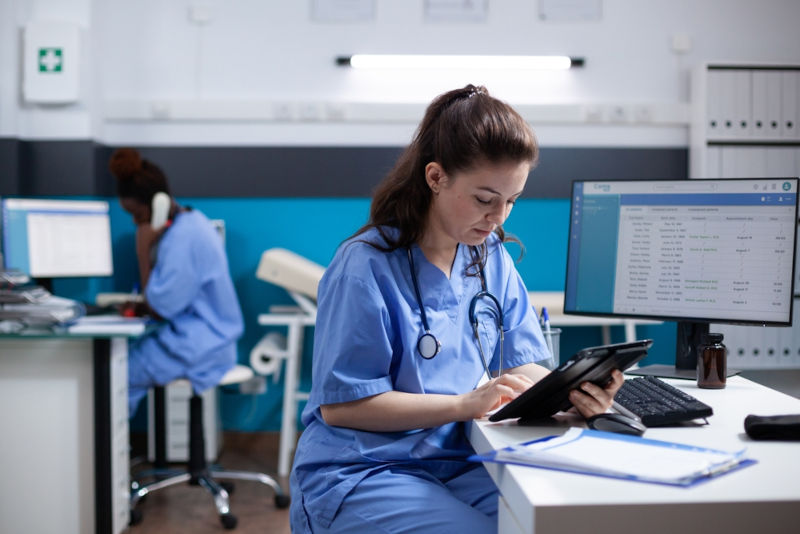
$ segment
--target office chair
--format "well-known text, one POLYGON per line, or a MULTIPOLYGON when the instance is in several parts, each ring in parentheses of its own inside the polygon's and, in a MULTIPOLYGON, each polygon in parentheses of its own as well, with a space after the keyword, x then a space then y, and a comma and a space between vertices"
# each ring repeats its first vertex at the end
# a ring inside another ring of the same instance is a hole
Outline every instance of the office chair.
MULTIPOLYGON (((229 506, 229 494, 232 489, 231 483, 219 483, 216 479, 246 480, 259 482, 272 488, 275 493, 274 500, 276 508, 287 508, 290 500, 275 479, 263 473, 227 470, 208 466, 206 460, 203 421, 203 397, 195 393, 191 396, 189 411, 189 461, 185 470, 175 470, 165 469, 165 438, 163 398, 163 386, 156 389, 156 450, 155 469, 147 474, 154 477, 155 481, 145 484, 135 479, 131 484, 130 511, 130 525, 136 525, 142 520, 142 511, 136 507, 139 501, 154 491, 184 482, 201 486, 212 494, 222 524, 225 529, 234 529, 237 524, 237 518, 231 512, 229 506)), ((255 376, 251 368, 241 365, 236 365, 225 374, 218 385, 229 385, 246 381, 255 376)))

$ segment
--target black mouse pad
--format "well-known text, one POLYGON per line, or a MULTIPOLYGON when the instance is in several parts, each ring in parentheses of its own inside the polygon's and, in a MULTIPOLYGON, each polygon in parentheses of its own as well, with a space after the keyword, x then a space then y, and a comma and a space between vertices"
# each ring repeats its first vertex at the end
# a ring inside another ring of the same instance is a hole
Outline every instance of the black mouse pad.
POLYGON ((489 421, 498 421, 511 418, 520 418, 520 425, 529 421, 548 417, 560 411, 564 411, 572 407, 568 397, 569 391, 578 387, 582 382, 589 381, 603 387, 611 378, 611 372, 615 369, 623 371, 642 359, 647 355, 648 349, 652 346, 653 340, 648 339, 631 342, 599 346, 582 349, 518 397, 490 416, 489 421))

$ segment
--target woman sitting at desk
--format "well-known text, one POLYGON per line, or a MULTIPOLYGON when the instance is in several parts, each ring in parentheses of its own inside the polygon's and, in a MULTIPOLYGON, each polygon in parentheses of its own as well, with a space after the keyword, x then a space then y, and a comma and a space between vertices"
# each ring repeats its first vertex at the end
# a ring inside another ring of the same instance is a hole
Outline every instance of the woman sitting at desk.
POLYGON ((177 378, 188 378, 197 393, 217 384, 226 371, 236 363, 236 341, 243 333, 243 319, 230 274, 222 241, 215 228, 202 213, 180 205, 169 196, 167 223, 159 228, 152 228, 153 200, 158 192, 169 193, 167 179, 161 169, 132 149, 120 149, 113 152, 109 167, 116 180, 120 204, 133 218, 136 227, 136 248, 145 312, 164 321, 156 330, 132 342, 129 353, 129 415, 133 415, 140 401, 152 386, 166 384, 177 378))
MULTIPOLYGON (((465 436, 465 423, 516 397, 549 371, 536 363, 550 357, 521 278, 503 244, 505 237, 502 226, 521 193, 539 151, 534 136, 524 120, 507 105, 490 96, 484 87, 469 86, 440 95, 428 108, 412 142, 375 193, 368 223, 338 249, 319 286, 311 395, 301 418, 306 426, 298 443, 291 479, 292 497, 291 520, 293 533, 355 532, 484 533, 496 531, 497 489, 483 466, 464 460, 473 452, 465 436)), ((589 416, 606 411, 623 380, 617 371, 605 390, 590 383, 571 393, 570 400, 582 415, 589 416)))

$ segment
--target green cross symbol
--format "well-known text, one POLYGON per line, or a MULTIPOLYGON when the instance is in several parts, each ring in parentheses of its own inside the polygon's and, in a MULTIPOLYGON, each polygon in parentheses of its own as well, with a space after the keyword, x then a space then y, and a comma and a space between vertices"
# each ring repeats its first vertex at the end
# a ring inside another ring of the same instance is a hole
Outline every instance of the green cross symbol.
POLYGON ((63 62, 63 52, 62 48, 52 48, 47 47, 43 48, 39 48, 38 55, 38 68, 39 72, 62 72, 63 62))

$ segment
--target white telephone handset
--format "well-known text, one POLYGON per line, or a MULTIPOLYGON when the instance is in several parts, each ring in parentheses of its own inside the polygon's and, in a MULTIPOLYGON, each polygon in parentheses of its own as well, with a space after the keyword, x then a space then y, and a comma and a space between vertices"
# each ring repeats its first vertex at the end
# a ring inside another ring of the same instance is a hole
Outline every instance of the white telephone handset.
POLYGON ((154 230, 160 229, 167 221, 171 204, 170 196, 164 192, 157 192, 152 199, 151 212, 151 225, 154 230))

